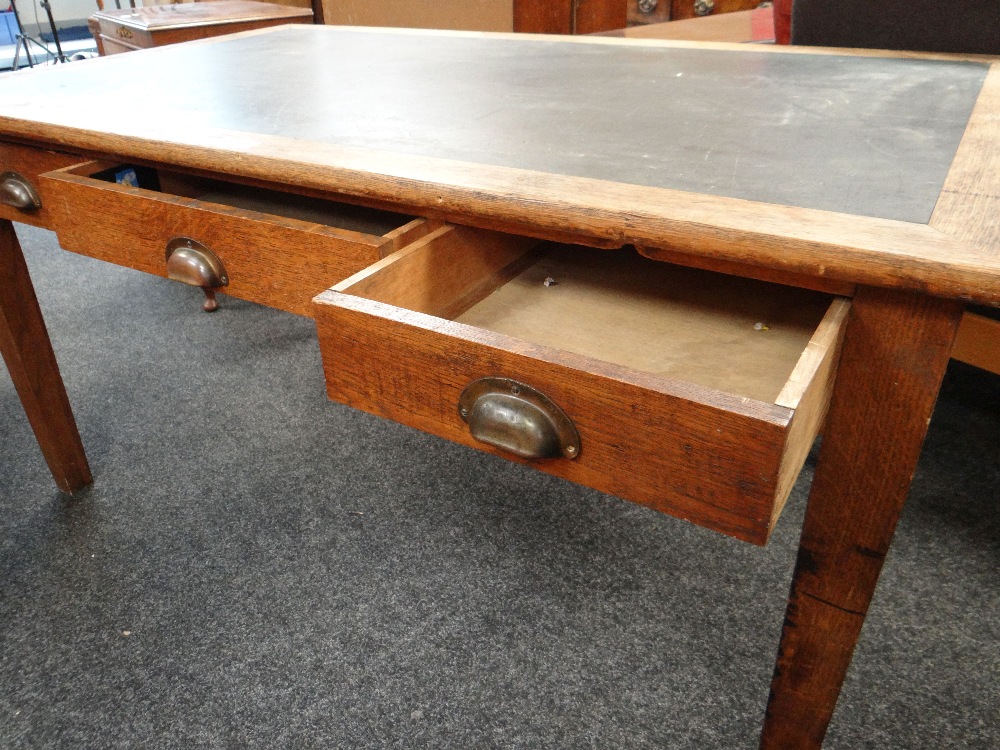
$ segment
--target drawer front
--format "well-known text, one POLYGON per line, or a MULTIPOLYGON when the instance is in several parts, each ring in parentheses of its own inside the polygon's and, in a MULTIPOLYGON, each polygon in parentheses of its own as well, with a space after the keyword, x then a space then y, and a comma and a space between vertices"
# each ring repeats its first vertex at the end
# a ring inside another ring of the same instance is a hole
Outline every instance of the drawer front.
POLYGON ((628 26, 667 22, 671 20, 671 0, 629 0, 627 7, 627 22, 628 26))
POLYGON ((629 26, 681 20, 755 9, 763 0, 630 0, 627 9, 629 26))
POLYGON ((700 17, 716 14, 721 14, 755 9, 759 4, 761 0, 673 0, 671 4, 671 20, 677 20, 700 17))
POLYGON ((154 46, 151 35, 146 31, 130 27, 113 20, 101 18, 99 22, 100 33, 105 39, 105 43, 110 42, 119 44, 126 50, 144 49, 154 46))
POLYGON ((0 186, 4 196, 0 201, 0 218, 46 227, 51 227, 49 206, 41 198, 40 180, 39 176, 46 172, 63 168, 79 162, 81 157, 38 148, 8 143, 0 143, 0 173, 5 174, 5 180, 13 180, 8 184, 0 186), (23 198, 26 194, 37 196, 42 205, 36 208, 31 200, 26 203, 23 198))
POLYGON ((100 39, 102 49, 101 53, 105 56, 124 53, 146 48, 127 43, 115 37, 111 37, 101 34, 100 39))
MULTIPOLYGON (((217 189, 210 192, 210 200, 120 184, 93 176, 115 172, 119 168, 94 162, 46 174, 42 179, 42 195, 52 207, 52 225, 65 249, 153 274, 167 276, 166 255, 169 242, 187 237, 211 251, 223 264, 229 283, 220 292, 298 314, 311 314, 310 300, 323 289, 367 266, 434 225, 424 221, 375 211, 390 231, 377 235, 282 215, 267 214, 268 200, 248 200, 243 186, 233 186, 238 206, 227 205, 217 189)), ((320 202, 334 214, 370 211, 341 204, 320 202)), ((184 182, 163 172, 148 178, 171 188, 184 182)), ((312 200, 293 196, 288 205, 312 200)), ((212 182, 214 189, 225 183, 212 182)))
POLYGON ((675 515, 747 541, 765 543, 826 413, 847 302, 837 299, 827 311, 780 392, 769 403, 647 372, 453 321, 472 302, 519 271, 518 250, 503 251, 491 269, 474 247, 482 241, 478 231, 444 228, 318 297, 315 314, 330 398, 457 442, 528 464, 546 472, 675 515), (473 437, 459 407, 467 386, 483 378, 501 378, 542 393, 570 419, 579 434, 579 450, 571 457, 525 458, 473 437), (419 294, 421 280, 445 277, 453 289, 419 294), (431 274, 420 256, 430 258, 430 266, 450 269, 444 274, 431 274), (458 279, 468 264, 475 268, 464 282, 458 279), (399 265, 396 281, 391 278, 393 262, 399 265))

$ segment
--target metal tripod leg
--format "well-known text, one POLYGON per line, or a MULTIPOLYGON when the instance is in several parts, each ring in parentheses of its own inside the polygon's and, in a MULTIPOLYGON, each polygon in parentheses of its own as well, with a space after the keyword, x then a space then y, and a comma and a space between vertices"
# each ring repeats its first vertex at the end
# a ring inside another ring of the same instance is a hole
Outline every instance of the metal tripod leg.
POLYGON ((12 64, 12 70, 17 71, 19 68, 19 63, 22 44, 29 67, 34 67, 34 62, 32 59, 27 38, 22 34, 18 34, 16 38, 16 44, 15 55, 12 64))

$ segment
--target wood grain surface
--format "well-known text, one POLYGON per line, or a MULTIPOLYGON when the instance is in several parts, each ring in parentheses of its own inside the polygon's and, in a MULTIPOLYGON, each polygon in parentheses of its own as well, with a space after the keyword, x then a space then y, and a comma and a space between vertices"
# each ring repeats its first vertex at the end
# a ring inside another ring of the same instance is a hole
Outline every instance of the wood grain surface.
POLYGON ((818 466, 814 476, 760 748, 820 748, 906 497, 949 356, 962 308, 954 302, 891 291, 860 288, 853 302, 818 466))
MULTIPOLYGON (((302 26, 281 28, 272 35, 229 38, 212 47, 197 47, 152 67, 136 63, 111 72, 111 84, 70 69, 58 97, 80 99, 73 121, 81 125, 102 122, 102 130, 126 133, 158 116, 171 125, 177 136, 204 127, 296 138, 300 141, 451 160, 648 187, 921 223, 928 221, 987 69, 983 64, 773 55, 754 45, 741 53, 569 43, 437 35, 430 46, 418 36, 302 26), (83 105, 82 90, 112 88, 116 97, 130 104, 113 118, 83 105), (289 48, 294 44, 322 63, 305 67, 289 48), (565 82, 586 78, 590 95, 579 98, 565 82), (309 103, 288 94, 290 80, 311 93, 309 103), (210 49, 214 54, 195 69, 197 52, 210 49), (202 74, 206 64, 226 72, 209 78, 202 74), (225 86, 224 106, 202 106, 219 100, 219 86, 225 86), (401 74, 417 65, 420 75, 401 74), (673 124, 670 139, 659 135, 673 124)), ((49 93, 38 76, 39 96, 49 93)))
POLYGON ((71 494, 93 482, 88 463, 57 363, 17 237, 9 220, 0 219, 0 350, 44 457, 59 489, 71 494))
POLYGON ((892 54, 641 40, 287 27, 143 53, 40 70, 0 80, 0 137, 64 151, 111 155, 383 206, 478 229, 407 228, 363 254, 348 248, 332 270, 315 238, 325 231, 186 199, 145 199, 66 178, 47 210, 60 212, 68 243, 138 267, 162 260, 161 239, 141 234, 136 251, 115 240, 145 226, 199 227, 239 270, 233 289, 251 298, 305 313, 302 290, 386 257, 367 272, 316 299, 315 312, 331 398, 480 449, 457 412, 458 396, 472 379, 500 375, 538 387, 570 414, 584 438, 579 459, 527 464, 760 544, 764 543, 830 401, 823 452, 811 495, 762 741, 764 748, 820 746, 915 467, 964 301, 1000 306, 1000 67, 951 55, 892 54), (463 310, 490 285, 506 278, 523 247, 503 255, 488 275, 433 283, 427 295, 390 281, 395 262, 435 271, 443 253, 458 270, 466 240, 482 229, 614 247, 635 243, 646 256, 850 294, 860 284, 850 315, 836 302, 774 403, 759 401, 438 317, 463 310), (350 293, 418 299, 417 312, 350 293), (665 129, 678 137, 665 147, 665 129))
POLYGON ((626 4, 620 0, 513 0, 513 30, 517 32, 551 34, 588 34, 610 30, 624 28, 627 21, 626 4))
MULTIPOLYGON (((61 144, 64 149, 119 153, 151 162, 167 161, 185 167, 393 203, 421 215, 536 236, 560 232, 599 243, 630 242, 787 272, 847 282, 912 289, 991 304, 1000 304, 1000 260, 961 237, 953 237, 920 224, 660 188, 465 161, 364 148, 289 137, 286 127, 295 108, 283 99, 246 120, 241 71, 211 82, 213 89, 224 85, 227 95, 221 100, 192 77, 190 81, 171 66, 198 67, 202 58, 242 51, 237 41, 259 51, 278 51, 287 44, 306 42, 306 47, 326 55, 325 29, 304 28, 251 33, 225 42, 196 43, 180 61, 168 47, 144 58, 149 64, 108 68, 113 59, 59 71, 39 71, 0 86, 0 132, 61 144), (93 104, 96 91, 130 92, 157 89, 159 117, 143 116, 141 107, 117 113, 113 124, 93 104), (171 69, 171 80, 156 85, 156 69, 171 69), (37 95, 54 86, 59 89, 56 99, 37 95)), ((517 44, 561 54, 568 49, 595 50, 626 45, 630 51, 651 50, 668 60, 680 49, 712 57, 718 47, 677 47, 666 41, 560 38, 527 35, 517 44)), ((396 37, 418 39, 458 39, 504 46, 507 35, 399 31, 396 37)), ((746 62, 770 58, 830 60, 822 51, 806 56, 756 48, 751 52, 726 51, 746 62)), ((386 32, 358 29, 335 32, 351 35, 355 45, 377 44, 386 32)), ((572 147, 573 139, 563 132, 560 147, 572 147)), ((892 56, 900 64, 911 65, 910 56, 892 56)), ((272 94, 296 88, 275 84, 272 94)), ((286 75, 278 68, 267 75, 286 75)))
POLYGON ((991 68, 980 95, 930 221, 930 226, 968 244, 989 258, 1000 258, 1000 63, 991 68))
MULTIPOLYGON (((782 381, 795 376, 797 383, 785 388, 788 406, 780 406, 698 384, 621 365, 598 341, 590 343, 589 356, 558 347, 559 338, 543 343, 439 317, 477 309, 470 306, 538 256, 524 245, 491 241, 471 250, 474 230, 444 228, 348 279, 317 298, 315 313, 330 398, 509 459, 513 456, 474 440, 456 411, 460 393, 471 381, 488 376, 509 377, 539 389, 566 411, 581 433, 582 447, 578 459, 525 461, 537 468, 759 544, 764 544, 825 412, 845 301, 834 306, 820 325, 818 335, 801 344, 800 354, 783 368, 782 381)), ((637 324, 640 316, 629 305, 629 295, 616 288, 606 297, 637 324)), ((724 306, 726 293, 714 287, 714 307, 724 306)), ((600 297, 600 288, 590 298, 584 293, 584 308, 600 297)), ((571 324, 589 332, 591 321, 575 321, 571 324)), ((735 287, 753 282, 729 279, 735 287)), ((750 320, 745 334, 755 335, 750 320)))
POLYGON ((1000 321, 967 311, 963 316, 952 353, 953 358, 1000 375, 1000 321))
POLYGON ((614 252, 559 246, 552 248, 502 286, 455 318, 458 322, 663 377, 673 378, 773 404, 786 386, 831 302, 825 295, 650 261, 630 251, 614 252))
POLYGON ((176 146, 156 124, 150 124, 149 139, 76 132, 71 139, 79 148, 130 153, 142 161, 168 163, 221 174, 233 173, 249 179, 295 186, 334 197, 340 194, 393 205, 413 213, 532 236, 569 236, 607 246, 633 242, 653 249, 654 243, 676 252, 825 279, 922 290, 932 294, 1000 305, 1000 261, 926 226, 801 209, 565 177, 328 146, 314 146, 305 154, 298 141, 276 137, 249 137, 241 133, 201 131, 196 145, 176 146))
MULTIPOLYGON (((133 188, 90 178, 88 174, 101 171, 97 164, 49 173, 42 181, 44 199, 50 204, 52 224, 64 249, 166 277, 165 247, 175 237, 190 237, 206 246, 221 259, 228 272, 229 285, 221 289, 224 293, 298 314, 309 315, 311 298, 326 288, 378 260, 396 245, 397 238, 373 235, 201 200, 133 188)), ((410 222, 408 217, 399 217, 400 228, 410 222)))
MULTIPOLYGON (((280 104, 258 109, 271 113, 264 132, 256 132, 236 114, 245 107, 238 76, 227 80, 226 106, 218 107, 219 97, 182 84, 182 75, 166 86, 157 106, 118 113, 113 124, 86 102, 94 98, 67 92, 60 71, 39 71, 29 91, 16 82, 0 84, 0 104, 9 105, 0 119, 0 132, 58 143, 65 149, 119 153, 150 162, 169 162, 188 168, 274 182, 401 206, 419 215, 536 236, 573 235, 580 241, 607 244, 628 242, 821 279, 903 288, 1000 305, 1000 260, 962 237, 953 237, 918 223, 859 217, 841 213, 517 168, 394 152, 287 137, 284 116, 296 111, 280 104), (50 97, 35 96, 35 88, 59 87, 50 97), (238 129, 218 127, 223 120, 238 129)), ((142 73, 169 66, 175 56, 168 47, 144 58, 152 68, 112 70, 100 61, 67 71, 83 90, 131 91, 129 81, 152 88, 142 73)), ((620 46, 671 56, 679 49, 712 55, 718 47, 676 47, 667 42, 624 40, 528 37, 518 43, 560 53, 567 48, 589 50, 620 46)), ((278 51, 287 43, 312 39, 313 29, 252 32, 235 40, 266 51, 278 51)), ((486 40, 491 44, 506 43, 507 36, 397 31, 402 38, 486 40)), ((202 42, 188 48, 181 68, 223 51, 222 43, 202 42)), ((805 58, 758 47, 735 55, 742 60, 805 58)), ((368 38, 374 44, 386 33, 360 29, 340 32, 368 38)), ((829 60, 831 56, 815 51, 810 60, 829 60)), ((909 64, 909 57, 897 56, 897 62, 909 64)))
POLYGON ((511 460, 530 463, 473 439, 458 413, 458 398, 469 383, 486 376, 510 377, 542 391, 570 416, 582 437, 580 458, 529 462, 537 469, 628 499, 757 544, 767 541, 775 488, 773 474, 779 463, 789 410, 756 404, 748 415, 745 406, 732 404, 733 410, 711 404, 711 397, 696 388, 700 402, 657 388, 657 380, 569 354, 555 355, 539 347, 426 315, 330 291, 319 297, 315 313, 330 399, 511 460))
POLYGON ((655 260, 732 275, 785 285, 819 291, 839 296, 852 297, 856 288, 854 284, 822 276, 818 276, 771 268, 746 262, 741 262, 705 255, 699 255, 681 251, 673 247, 666 246, 654 248, 637 246, 638 253, 655 260))
MULTIPOLYGON (((710 15, 721 15, 750 10, 759 5, 761 0, 714 0, 714 5, 710 15)), ((690 19, 703 17, 696 12, 694 0, 670 0, 671 12, 670 19, 675 20, 690 19)))
POLYGON ((418 241, 332 287, 334 291, 349 291, 352 295, 374 300, 413 311, 451 319, 507 281, 520 258, 532 255, 528 252, 537 242, 528 238, 448 225, 426 235, 418 241))
MULTIPOLYGON (((40 184, 39 175, 52 170, 62 169, 77 163, 81 160, 79 156, 20 144, 0 142, 0 172, 13 171, 23 176, 34 188, 40 194, 40 184)), ((41 209, 26 211, 0 204, 0 218, 45 227, 50 225, 50 212, 46 203, 43 199, 41 209)))
POLYGON ((442 29, 488 31, 515 31, 516 0, 383 0, 379 3, 368 0, 317 0, 316 5, 321 7, 323 23, 335 25, 386 27, 410 27, 422 29, 442 29))
POLYGON ((88 24, 95 36, 101 55, 109 55, 251 30, 267 28, 288 23, 312 23, 313 13, 307 8, 248 0, 216 0, 210 3, 177 3, 130 8, 101 10, 88 19, 88 24))
POLYGON ((788 431, 785 449, 778 474, 778 485, 772 525, 776 522, 823 425, 827 414, 837 373, 851 301, 841 298, 835 300, 804 350, 800 359, 775 402, 778 406, 784 406, 796 410, 788 431))

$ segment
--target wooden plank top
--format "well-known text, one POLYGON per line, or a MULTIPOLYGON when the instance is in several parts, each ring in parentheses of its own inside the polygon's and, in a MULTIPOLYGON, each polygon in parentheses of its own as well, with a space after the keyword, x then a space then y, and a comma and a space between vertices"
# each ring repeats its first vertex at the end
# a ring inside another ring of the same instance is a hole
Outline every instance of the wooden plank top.
MULTIPOLYGON (((278 29, 153 50, 124 59, 114 57, 11 77, 0 83, 0 134, 91 150, 386 200, 472 223, 563 231, 603 241, 631 242, 861 283, 917 289, 1000 305, 1000 259, 976 242, 928 226, 992 66, 986 61, 829 53, 791 54, 760 46, 732 47, 641 40, 287 26, 278 29)), ((1000 150, 1000 137, 979 138, 978 150, 1000 150)), ((979 181, 976 191, 1000 190, 979 181)))
POLYGON ((312 11, 306 8, 291 7, 274 3, 258 2, 254 0, 215 0, 205 3, 184 3, 97 11, 92 17, 99 20, 110 20, 119 25, 145 31, 154 31, 239 22, 306 17, 312 17, 312 11))

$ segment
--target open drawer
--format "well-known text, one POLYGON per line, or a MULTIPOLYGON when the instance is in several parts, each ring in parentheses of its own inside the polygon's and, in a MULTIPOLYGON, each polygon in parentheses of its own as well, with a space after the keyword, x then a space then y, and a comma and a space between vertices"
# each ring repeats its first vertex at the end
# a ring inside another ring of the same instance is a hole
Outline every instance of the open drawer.
POLYGON ((79 156, 52 151, 38 147, 0 142, 0 218, 46 227, 50 225, 48 206, 41 200, 39 177, 41 173, 66 167, 79 162, 79 156))
POLYGON ((849 300, 826 294, 663 263, 641 257, 631 248, 614 251, 548 244, 537 246, 516 238, 484 237, 478 230, 451 226, 439 229, 316 297, 315 314, 330 398, 467 445, 530 464, 542 470, 755 543, 765 543, 819 429, 828 406, 849 300))
POLYGON ((42 195, 61 245, 68 250, 162 276, 181 277, 166 265, 169 254, 180 249, 206 251, 221 263, 226 283, 220 289, 231 295, 299 314, 310 315, 310 301, 316 294, 441 225, 426 220, 387 211, 133 165, 91 162, 44 174, 41 178, 42 195))

